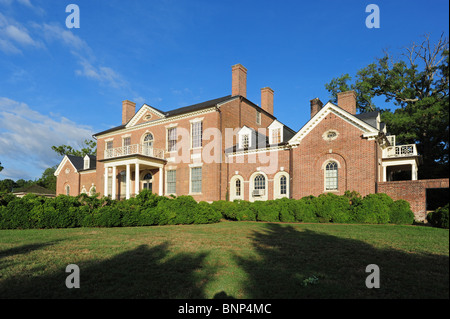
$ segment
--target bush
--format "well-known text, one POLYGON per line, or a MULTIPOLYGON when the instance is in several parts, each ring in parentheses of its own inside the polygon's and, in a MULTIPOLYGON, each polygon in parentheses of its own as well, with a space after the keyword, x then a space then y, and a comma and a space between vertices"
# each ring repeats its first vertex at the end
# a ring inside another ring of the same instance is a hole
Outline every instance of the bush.
POLYGON ((316 214, 320 220, 321 219, 326 222, 346 223, 351 221, 351 208, 350 203, 348 198, 344 196, 338 196, 331 193, 322 194, 313 200, 316 214))
POLYGON ((389 223, 390 217, 390 207, 394 202, 389 196, 383 193, 379 193, 377 194, 370 194, 364 197, 358 204, 353 206, 353 220, 359 223, 363 223, 384 224, 389 223))
POLYGON ((414 220, 414 213, 411 211, 409 202, 408 202, 404 200, 395 200, 390 206, 390 213, 389 217, 390 219, 390 223, 399 224, 405 224, 409 225, 413 224, 414 220))
POLYGON ((427 219, 430 224, 435 227, 444 228, 449 229, 449 204, 446 205, 446 206, 438 208, 436 211, 432 212, 427 215, 427 219))
POLYGON ((307 196, 295 201, 295 209, 294 213, 296 222, 315 223, 319 221, 315 212, 314 201, 315 197, 311 196, 307 196))

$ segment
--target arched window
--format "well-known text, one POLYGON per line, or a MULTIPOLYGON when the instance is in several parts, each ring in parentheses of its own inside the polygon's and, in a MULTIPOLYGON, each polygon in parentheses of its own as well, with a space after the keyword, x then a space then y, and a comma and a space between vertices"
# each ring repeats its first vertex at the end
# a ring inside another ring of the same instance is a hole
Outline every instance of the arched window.
POLYGON ((150 133, 149 133, 145 135, 143 142, 143 151, 144 155, 151 156, 153 156, 153 143, 154 139, 152 134, 150 133))
POLYGON ((255 190, 264 190, 265 188, 265 178, 262 174, 258 174, 255 178, 254 182, 254 186, 255 190))
POLYGON ((325 172, 325 189, 328 190, 337 190, 338 188, 338 166, 336 162, 330 162, 326 165, 325 172))
POLYGON ((280 181, 280 194, 282 195, 286 195, 287 193, 287 180, 286 176, 282 175, 284 176, 281 176, 280 181))
POLYGON ((236 179, 235 189, 236 193, 236 196, 239 196, 237 197, 241 196, 241 181, 240 179, 236 179))
POLYGON ((70 186, 68 185, 66 185, 66 195, 70 195, 70 186))

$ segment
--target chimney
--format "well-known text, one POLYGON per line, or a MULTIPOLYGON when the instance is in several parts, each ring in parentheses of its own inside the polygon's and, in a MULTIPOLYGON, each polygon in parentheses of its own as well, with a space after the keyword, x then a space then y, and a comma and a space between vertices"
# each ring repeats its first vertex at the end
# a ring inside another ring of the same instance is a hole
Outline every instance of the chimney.
POLYGON ((241 64, 237 64, 233 66, 232 67, 232 96, 240 95, 244 97, 246 97, 246 87, 247 69, 243 66, 241 64))
POLYGON ((354 91, 347 91, 345 92, 341 92, 337 94, 337 100, 338 106, 345 110, 346 111, 354 115, 356 114, 356 92, 354 91))
POLYGON ((137 104, 128 100, 124 100, 122 103, 122 125, 126 124, 135 114, 135 105, 137 104))
POLYGON ((261 89, 261 108, 272 115, 273 115, 273 108, 274 92, 270 87, 266 87, 261 89))
POLYGON ((316 98, 310 101, 311 111, 311 118, 315 116, 321 109, 323 105, 319 98, 316 98))

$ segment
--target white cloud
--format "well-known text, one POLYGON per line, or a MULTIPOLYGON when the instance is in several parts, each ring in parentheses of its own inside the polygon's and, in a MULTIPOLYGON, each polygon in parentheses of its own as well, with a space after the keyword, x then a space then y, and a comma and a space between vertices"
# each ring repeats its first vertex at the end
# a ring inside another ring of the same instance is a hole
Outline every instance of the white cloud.
POLYGON ((19 54, 23 51, 19 48, 30 47, 37 47, 39 48, 44 47, 41 41, 33 39, 30 35, 29 30, 24 26, 18 22, 13 19, 7 17, 0 13, 0 50, 8 54, 19 54))
POLYGON ((15 101, 4 97, 0 97, 0 160, 4 169, 1 174, 10 178, 30 178, 26 176, 13 176, 17 172, 28 172, 32 176, 34 171, 38 175, 33 177, 39 177, 43 170, 58 163, 62 158, 51 149, 53 145, 58 146, 64 144, 76 147, 85 139, 90 139, 93 133, 91 128, 87 126, 78 124, 66 118, 54 114, 46 115, 32 109, 27 104, 15 101))

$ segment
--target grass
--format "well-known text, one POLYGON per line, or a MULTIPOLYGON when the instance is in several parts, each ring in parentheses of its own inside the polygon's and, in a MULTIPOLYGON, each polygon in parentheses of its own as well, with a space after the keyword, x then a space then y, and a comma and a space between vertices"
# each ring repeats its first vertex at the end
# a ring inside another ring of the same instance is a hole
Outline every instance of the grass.
POLYGON ((0 298, 244 298, 449 298, 449 230, 418 226, 262 223, 254 222, 223 222, 216 224, 118 228, 92 228, 33 230, 0 230, 0 298), (66 274, 65 269, 68 264, 77 264, 80 269, 80 289, 68 289, 65 285, 66 274), (377 264, 380 269, 380 289, 368 289, 365 285, 368 264, 377 264))

